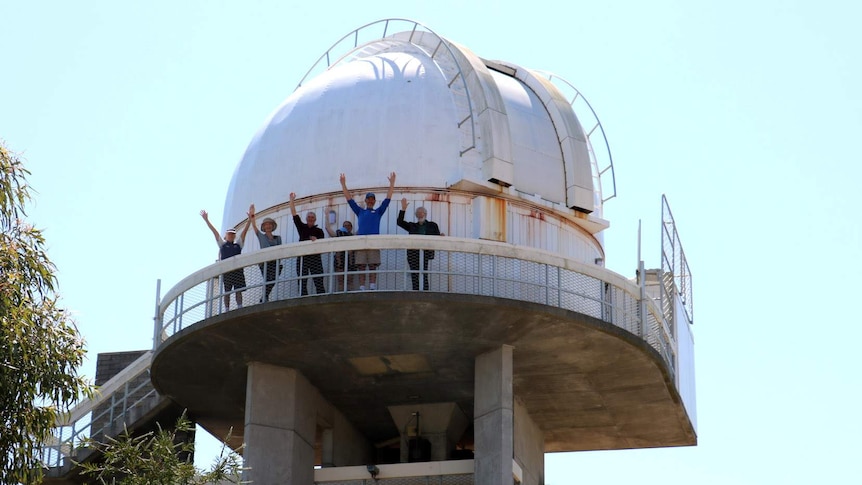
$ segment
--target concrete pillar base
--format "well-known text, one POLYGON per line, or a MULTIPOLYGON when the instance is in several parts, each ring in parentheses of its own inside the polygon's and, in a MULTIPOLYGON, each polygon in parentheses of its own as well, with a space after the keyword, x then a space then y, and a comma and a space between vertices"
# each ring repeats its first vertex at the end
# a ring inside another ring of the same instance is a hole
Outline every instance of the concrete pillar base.
POLYGON ((474 434, 475 442, 475 457, 474 461, 476 485, 514 485, 512 466, 514 454, 514 416, 512 346, 503 345, 499 349, 477 356, 475 363, 474 434))
POLYGON ((246 401, 244 465, 248 468, 243 474, 243 479, 257 483, 279 483, 289 485, 306 485, 313 482, 316 415, 314 404, 316 390, 297 370, 253 362, 248 367, 246 401))

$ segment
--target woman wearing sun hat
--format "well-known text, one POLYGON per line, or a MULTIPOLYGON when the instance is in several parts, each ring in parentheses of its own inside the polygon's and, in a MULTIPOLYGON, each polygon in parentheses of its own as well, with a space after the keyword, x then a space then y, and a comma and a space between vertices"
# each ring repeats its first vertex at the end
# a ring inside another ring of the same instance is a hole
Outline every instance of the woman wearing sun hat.
MULTIPOLYGON (((254 203, 250 207, 248 215, 252 226, 258 238, 261 249, 282 244, 282 240, 281 236, 273 233, 277 228, 277 224, 274 219, 267 217, 262 221, 259 230, 256 223, 254 203)), ((262 299, 262 303, 268 301, 271 292, 274 287, 277 276, 281 269, 278 259, 264 263, 260 263, 259 267, 266 283, 265 295, 262 299)))

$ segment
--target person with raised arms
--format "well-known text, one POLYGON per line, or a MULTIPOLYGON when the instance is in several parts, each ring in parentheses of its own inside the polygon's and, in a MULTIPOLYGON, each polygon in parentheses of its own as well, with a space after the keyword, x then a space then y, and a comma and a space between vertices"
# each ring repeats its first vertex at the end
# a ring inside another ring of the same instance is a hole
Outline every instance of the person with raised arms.
MULTIPOLYGON (((375 194, 371 192, 365 194, 365 208, 361 208, 353 199, 346 185, 346 177, 344 173, 340 174, 340 181, 344 197, 353 211, 357 216, 358 227, 356 232, 356 236, 369 235, 378 235, 380 231, 380 221, 389 206, 394 190, 396 176, 395 172, 391 172, 388 178, 390 183, 386 197, 379 207, 375 208, 376 200, 375 194)), ((379 249, 369 249, 367 250, 356 250, 355 255, 355 263, 358 271, 368 271, 368 289, 377 290, 377 277, 376 270, 381 262, 379 249)), ((362 284, 359 290, 366 290, 366 285, 362 284)))

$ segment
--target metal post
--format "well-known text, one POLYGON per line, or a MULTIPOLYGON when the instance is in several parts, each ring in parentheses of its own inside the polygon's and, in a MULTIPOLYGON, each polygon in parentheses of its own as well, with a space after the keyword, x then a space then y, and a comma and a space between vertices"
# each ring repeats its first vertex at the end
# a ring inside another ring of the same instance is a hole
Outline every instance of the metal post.
POLYGON ((223 311, 223 295, 224 289, 223 291, 224 285, 223 281, 224 277, 224 274, 220 274, 218 277, 218 281, 217 286, 218 284, 217 293, 218 291, 217 298, 217 314, 221 314, 223 311))
POLYGON ((116 403, 116 393, 111 394, 111 404, 109 412, 109 419, 106 428, 108 429, 104 433, 106 436, 113 433, 114 410, 116 403))
POLYGON ((156 291, 155 308, 154 321, 153 344, 153 351, 157 348, 159 339, 160 331, 162 324, 162 320, 160 316, 160 292, 161 280, 157 279, 156 291))
POLYGON ((648 333, 646 313, 645 294, 645 272, 644 263, 641 256, 641 246, 642 242, 641 231, 641 220, 639 220, 638 229, 638 239, 637 243, 638 253, 638 284, 639 288, 638 311, 638 316, 640 320, 641 339, 647 340, 648 333))
POLYGON ((549 264, 543 264, 544 270, 544 278, 545 300, 545 305, 550 305, 550 299, 549 278, 549 274, 548 276, 549 268, 549 264))
MULTIPOLYGON (((425 263, 425 250, 420 248, 419 253, 419 259, 417 269, 419 274, 417 280, 419 283, 419 291, 426 291, 424 283, 425 273, 424 269, 425 263)), ((430 287, 430 280, 429 285, 430 287)))
MULTIPOLYGON (((205 313, 205 318, 210 318, 212 315, 213 307, 212 303, 213 295, 214 280, 211 278, 209 278, 206 283, 205 308, 204 315, 205 313)), ((217 279, 215 281, 217 284, 217 279)))
POLYGON ((498 296, 497 287, 497 262, 498 258, 495 254, 492 257, 492 296, 498 296))
POLYGON ((614 310, 612 294, 611 285, 601 280, 598 280, 601 288, 600 292, 601 296, 601 319, 606 322, 614 324, 614 317, 613 310, 614 310))
POLYGON ((349 291, 350 271, 349 251, 344 250, 342 256, 342 265, 343 273, 339 277, 342 281, 342 292, 346 293, 349 291))
POLYGON ((120 417, 126 422, 126 416, 128 404, 129 390, 129 382, 127 381, 124 385, 124 392, 122 402, 122 411, 120 417))
POLYGON ((556 267, 557 279, 557 292, 558 294, 557 307, 563 308, 563 301, 562 296, 563 292, 562 287, 562 272, 564 270, 560 267, 556 267))
POLYGON ((183 327, 182 320, 184 316, 184 298, 187 292, 183 292, 177 300, 179 302, 179 306, 178 313, 175 317, 174 324, 174 334, 178 333, 183 327))

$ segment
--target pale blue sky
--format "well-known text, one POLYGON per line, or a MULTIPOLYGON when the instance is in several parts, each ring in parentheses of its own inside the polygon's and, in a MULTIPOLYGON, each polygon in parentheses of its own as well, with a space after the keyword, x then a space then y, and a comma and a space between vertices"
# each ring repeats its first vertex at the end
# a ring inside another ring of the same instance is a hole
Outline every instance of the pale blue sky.
MULTIPOLYGON (((59 276, 64 305, 73 310, 92 356, 84 370, 92 376, 96 352, 150 348, 157 278, 165 290, 214 259, 212 240, 197 212, 205 207, 219 226, 228 181, 249 140, 266 117, 290 93, 316 58, 341 36, 366 23, 388 17, 413 18, 484 57, 551 71, 570 81, 588 97, 606 129, 614 155, 619 196, 606 205, 608 267, 628 277, 635 271, 637 220, 643 219, 646 266, 658 266, 660 196, 669 197, 693 273, 699 430, 699 446, 687 448, 546 455, 547 483, 732 484, 852 483, 858 480, 860 385, 860 318, 855 310, 860 278, 860 166, 857 146, 862 128, 861 5, 857 2, 746 1, 464 2, 278 2, 274 1, 28 2, 0 0, 0 51, 5 66, 0 77, 0 138, 26 158, 37 194, 30 220, 44 229, 59 276)), ((302 184, 287 177, 285 193, 302 184)))

